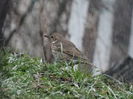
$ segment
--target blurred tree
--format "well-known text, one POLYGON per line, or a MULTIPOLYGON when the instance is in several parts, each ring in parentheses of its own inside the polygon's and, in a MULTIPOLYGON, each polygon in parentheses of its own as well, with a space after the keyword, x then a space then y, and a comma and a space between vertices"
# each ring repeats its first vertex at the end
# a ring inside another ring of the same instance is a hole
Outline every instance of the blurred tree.
POLYGON ((90 3, 88 13, 87 12, 88 16, 85 24, 85 31, 83 39, 83 46, 84 54, 88 56, 86 57, 88 57, 90 61, 93 61, 93 56, 96 42, 97 34, 97 30, 99 17, 99 13, 101 6, 101 2, 98 2, 101 0, 90 0, 90 3))
POLYGON ((0 49, 4 44, 4 40, 3 31, 2 31, 4 23, 6 16, 7 13, 9 8, 9 4, 10 0, 1 0, 0 3, 0 49))
POLYGON ((131 25, 133 6, 133 0, 116 0, 114 7, 114 21, 113 28, 112 43, 111 53, 110 62, 110 66, 114 66, 114 65, 119 63, 119 61, 124 59, 128 54, 129 43, 131 34, 131 25))

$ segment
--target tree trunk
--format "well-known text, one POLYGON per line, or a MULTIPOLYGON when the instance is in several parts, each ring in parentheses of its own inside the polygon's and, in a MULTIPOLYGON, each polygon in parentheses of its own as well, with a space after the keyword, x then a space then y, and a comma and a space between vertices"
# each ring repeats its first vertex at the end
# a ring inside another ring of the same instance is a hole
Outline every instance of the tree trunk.
POLYGON ((131 29, 131 33, 129 45, 129 49, 128 53, 133 59, 133 10, 132 13, 132 18, 131 29))
POLYGON ((101 10, 99 21, 98 32, 98 37, 96 41, 96 46, 94 56, 94 60, 93 60, 96 66, 97 66, 103 70, 104 71, 106 71, 108 69, 110 56, 111 49, 112 43, 112 34, 113 18, 114 20, 113 15, 113 8, 114 0, 113 1, 111 0, 102 0, 103 4, 106 5, 107 8, 103 7, 101 10))
POLYGON ((3 27, 6 16, 7 12, 9 8, 8 9, 10 0, 1 0, 0 3, 0 49, 4 44, 4 38, 2 29, 3 27))
POLYGON ((70 34, 70 39, 77 47, 78 48, 81 50, 82 50, 82 41, 84 34, 85 29, 85 25, 87 17, 87 14, 89 6, 89 1, 87 0, 74 0, 72 5, 72 9, 70 18, 68 26, 68 31, 70 34))

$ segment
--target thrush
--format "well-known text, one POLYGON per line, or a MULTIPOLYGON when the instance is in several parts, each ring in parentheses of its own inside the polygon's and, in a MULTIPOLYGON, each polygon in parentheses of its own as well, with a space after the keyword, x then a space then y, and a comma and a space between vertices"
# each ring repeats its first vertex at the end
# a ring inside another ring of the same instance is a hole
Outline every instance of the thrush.
POLYGON ((53 33, 50 35, 46 35, 43 37, 47 37, 49 40, 51 45, 50 45, 52 50, 52 54, 54 58, 54 61, 62 61, 60 60, 67 61, 73 61, 75 63, 79 63, 83 65, 83 64, 87 66, 92 67, 92 66, 91 62, 90 64, 87 57, 83 55, 81 51, 70 41, 65 38, 64 36, 59 33, 53 33))
POLYGON ((82 57, 82 55, 80 51, 80 50, 77 49, 75 45, 71 42, 68 40, 64 38, 66 37, 62 37, 64 36, 58 33, 54 33, 51 35, 46 37, 50 38, 49 39, 51 43, 51 47, 54 58, 58 60, 64 60, 77 59, 81 57, 82 57))

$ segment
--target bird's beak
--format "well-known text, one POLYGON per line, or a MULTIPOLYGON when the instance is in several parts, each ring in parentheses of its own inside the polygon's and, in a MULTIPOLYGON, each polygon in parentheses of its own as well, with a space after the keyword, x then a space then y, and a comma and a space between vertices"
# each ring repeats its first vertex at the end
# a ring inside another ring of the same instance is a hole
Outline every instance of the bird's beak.
POLYGON ((45 37, 49 39, 49 36, 46 34, 44 34, 44 38, 45 37))

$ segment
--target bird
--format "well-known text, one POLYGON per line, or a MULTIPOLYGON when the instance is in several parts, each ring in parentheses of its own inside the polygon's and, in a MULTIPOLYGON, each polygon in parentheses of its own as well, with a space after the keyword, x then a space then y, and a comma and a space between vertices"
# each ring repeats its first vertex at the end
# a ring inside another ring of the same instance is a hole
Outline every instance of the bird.
POLYGON ((88 62, 88 58, 84 55, 82 53, 72 42, 68 40, 62 35, 60 34, 62 33, 55 32, 49 35, 44 35, 44 37, 47 37, 49 39, 51 48, 52 50, 52 54, 54 58, 54 61, 61 61, 61 60, 65 61, 69 62, 67 61, 72 61, 76 64, 79 63, 89 65, 91 65, 92 68, 92 64, 88 62))
POLYGON ((71 41, 67 40, 64 36, 59 33, 53 33, 49 36, 45 35, 45 37, 46 37, 50 40, 52 52, 54 57, 57 59, 62 59, 60 60, 64 59, 65 60, 74 59, 78 58, 82 56, 81 52, 71 41))

